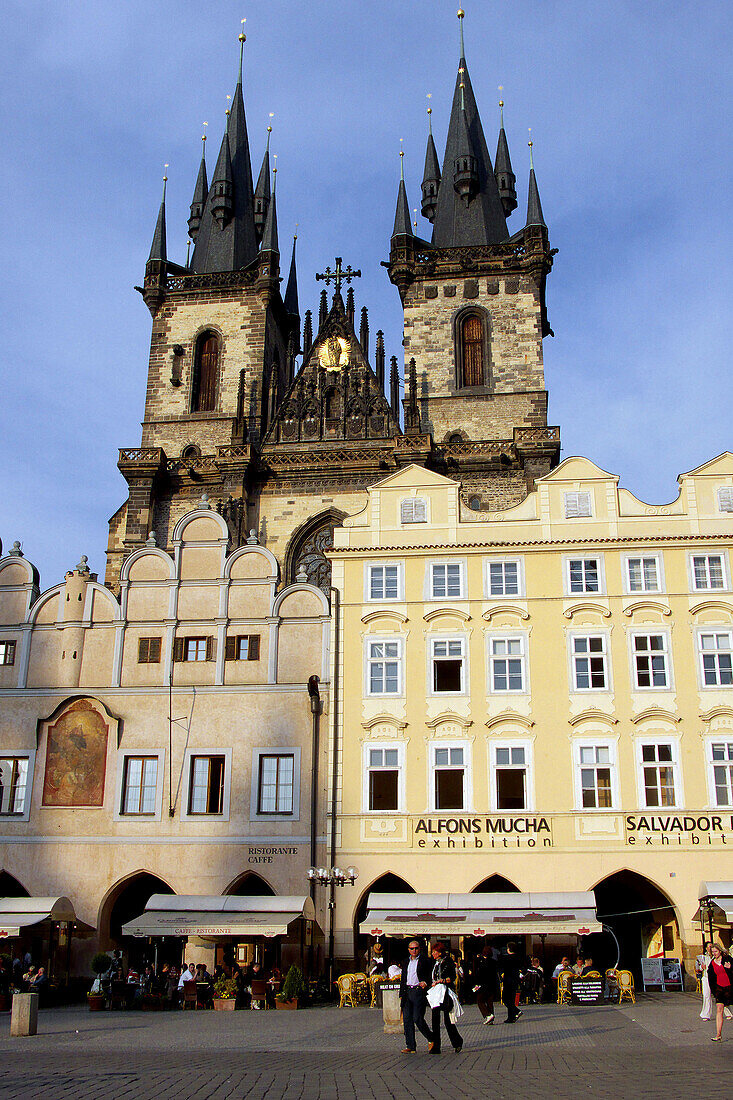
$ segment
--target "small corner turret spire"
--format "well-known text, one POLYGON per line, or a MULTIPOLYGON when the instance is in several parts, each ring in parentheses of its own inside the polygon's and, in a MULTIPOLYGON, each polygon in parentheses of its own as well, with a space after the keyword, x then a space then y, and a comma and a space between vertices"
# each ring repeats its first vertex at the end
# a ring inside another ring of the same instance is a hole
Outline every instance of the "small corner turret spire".
POLYGON ((432 109, 430 105, 431 93, 427 93, 428 103, 427 112, 429 129, 422 186, 422 194, 421 211, 424 217, 430 222, 434 220, 441 175, 440 168, 432 132, 432 109))
POLYGON ((202 156, 192 201, 190 207, 190 216, 188 222, 190 239, 195 239, 200 226, 208 195, 208 184, 205 154, 207 135, 205 130, 209 123, 203 122, 204 132, 202 136, 202 156))
POLYGON ((499 101, 500 115, 500 128, 496 155, 494 172, 505 216, 509 216, 517 206, 516 179, 512 169, 507 139, 505 134, 503 110, 504 108, 503 87, 499 85, 499 92, 501 97, 499 101))
MULTIPOLYGON (((271 120, 267 128, 266 147, 254 195, 254 218, 258 239, 261 240, 267 216, 271 193, 270 184, 270 172, 269 155, 270 139, 272 131, 272 126, 271 120)), ((269 116, 270 120, 275 116, 271 111, 269 116)))
POLYGON ((296 224, 296 231, 293 237, 292 255, 284 301, 284 305, 287 312, 291 317, 295 318, 296 329, 299 330, 300 322, 296 262, 296 244, 298 237, 297 230, 298 226, 296 224))
POLYGON ((399 236, 413 236, 413 232, 411 223, 409 205, 407 198, 404 176, 404 151, 402 148, 402 139, 401 137, 400 160, 400 180, 392 239, 399 236))
POLYGON ((279 253, 277 227, 276 204, 277 155, 275 154, 274 159, 272 189, 270 201, 268 207, 267 216, 263 232, 261 250, 279 253))
POLYGON ((527 216, 526 226, 541 226, 546 228, 546 224, 544 220, 536 178, 533 157, 533 141, 531 137, 531 127, 529 131, 530 135, 528 143, 530 154, 530 167, 527 216))
POLYGON ((466 115, 465 102, 464 67, 459 68, 460 80, 460 107, 457 130, 457 143, 453 166, 453 175, 454 189, 466 204, 479 192, 480 182, 477 159, 474 153, 466 115))
POLYGON ((166 214, 165 205, 166 199, 167 175, 168 163, 165 166, 166 173, 163 177, 163 192, 150 252, 148 259, 148 263, 155 261, 165 263, 167 259, 166 222, 166 214))

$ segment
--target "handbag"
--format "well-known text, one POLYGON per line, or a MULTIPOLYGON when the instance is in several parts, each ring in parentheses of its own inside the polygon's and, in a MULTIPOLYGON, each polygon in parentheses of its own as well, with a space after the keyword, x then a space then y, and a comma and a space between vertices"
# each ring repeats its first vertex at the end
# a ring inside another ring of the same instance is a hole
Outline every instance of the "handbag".
POLYGON ((427 996, 428 1003, 432 1009, 438 1007, 443 1003, 446 992, 446 987, 441 984, 432 986, 428 991, 427 996))
POLYGON ((463 1015, 464 1010, 458 999, 458 998, 454 991, 449 989, 448 992, 452 1002, 452 1007, 449 1013, 449 1018, 454 1025, 458 1019, 463 1015))

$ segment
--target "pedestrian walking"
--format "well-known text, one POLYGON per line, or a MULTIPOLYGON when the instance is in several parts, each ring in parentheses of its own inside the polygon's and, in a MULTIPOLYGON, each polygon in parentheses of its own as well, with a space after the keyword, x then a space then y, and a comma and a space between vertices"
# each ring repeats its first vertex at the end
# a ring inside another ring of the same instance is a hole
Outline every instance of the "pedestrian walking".
POLYGON ((730 1007, 733 1002, 733 960, 730 955, 725 952, 719 944, 711 944, 711 960, 707 971, 711 992, 716 1003, 716 1035, 710 1038, 714 1041, 720 1041, 722 1037, 722 1028, 725 1008, 730 1007))
POLYGON ((450 1016, 455 1012, 458 1001, 455 993, 456 977, 456 966, 440 942, 436 942, 432 949, 433 966, 432 971, 432 985, 428 998, 432 1008, 432 1041, 429 1048, 431 1054, 441 1054, 441 1016, 442 1016, 447 1034, 455 1052, 459 1054, 463 1046, 463 1040, 450 1016))
POLYGON ((485 941, 481 955, 477 959, 474 966, 474 983, 473 990, 476 995, 477 1003, 484 1025, 493 1025, 495 1020, 494 1003, 497 981, 497 966, 493 951, 489 943, 485 941))
POLYGON ((416 1028, 431 1044, 433 1036, 424 1019, 427 1003, 427 992, 431 979, 432 968, 430 959, 417 940, 411 940, 408 946, 408 958, 402 962, 400 984, 400 1001, 402 1010, 405 1045, 402 1054, 416 1054, 416 1028))
POLYGON ((517 1005, 517 996, 519 991, 521 975, 520 962, 515 949, 515 945, 510 942, 507 946, 507 951, 502 964, 502 976, 503 980, 502 991, 502 1001, 507 1009, 506 1024, 513 1024, 522 1014, 517 1005))

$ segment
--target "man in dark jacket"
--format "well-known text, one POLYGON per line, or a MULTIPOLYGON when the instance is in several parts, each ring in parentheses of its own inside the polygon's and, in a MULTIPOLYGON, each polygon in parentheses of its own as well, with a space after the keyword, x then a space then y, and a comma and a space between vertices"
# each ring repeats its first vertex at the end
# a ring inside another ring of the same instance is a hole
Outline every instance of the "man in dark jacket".
POLYGON ((437 1006, 432 1008, 432 1028, 433 1040, 430 1045, 429 1052, 436 1055, 441 1053, 441 1014, 444 1021, 448 1037, 456 1053, 460 1053, 463 1045, 463 1040, 455 1025, 450 1018, 453 1003, 449 990, 455 993, 456 973, 456 966, 440 942, 436 942, 432 948, 433 967, 432 972, 432 985, 443 985, 445 989, 443 1001, 437 1006))
POLYGON ((508 943, 507 948, 507 953, 502 962, 503 985, 502 990, 502 1001, 507 1009, 507 1016, 506 1023, 514 1023, 522 1013, 517 1007, 517 995, 519 990, 521 973, 520 962, 513 943, 508 943))
POLYGON ((416 1053, 416 1044, 415 1027, 421 1032, 430 1043, 434 1038, 424 1019, 427 1004, 427 990, 432 980, 432 962, 416 940, 411 940, 408 946, 408 958, 402 962, 400 984, 400 999, 403 1017, 403 1025, 406 1045, 402 1052, 408 1054, 416 1053))
POLYGON ((473 971, 474 985, 478 1008, 482 1015, 484 1024, 491 1026, 494 1022, 494 1001, 497 979, 497 967, 492 948, 487 940, 484 945, 482 953, 475 962, 473 971))

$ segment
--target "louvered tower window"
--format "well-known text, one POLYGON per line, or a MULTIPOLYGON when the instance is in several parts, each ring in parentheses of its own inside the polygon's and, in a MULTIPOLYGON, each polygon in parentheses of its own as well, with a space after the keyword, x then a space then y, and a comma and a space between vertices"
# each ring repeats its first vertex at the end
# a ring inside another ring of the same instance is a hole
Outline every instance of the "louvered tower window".
POLYGON ((192 412, 213 411, 216 407, 217 388, 219 368, 219 340, 215 334, 209 332, 201 335, 198 340, 196 349, 192 398, 192 412))

